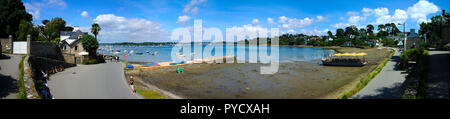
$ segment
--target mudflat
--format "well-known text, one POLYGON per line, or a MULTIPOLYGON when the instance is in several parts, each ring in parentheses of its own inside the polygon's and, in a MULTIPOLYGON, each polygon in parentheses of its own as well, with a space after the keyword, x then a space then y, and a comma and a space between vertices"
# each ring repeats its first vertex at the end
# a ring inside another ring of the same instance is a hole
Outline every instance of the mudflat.
MULTIPOLYGON (((135 80, 139 80, 136 86, 141 87, 149 86, 139 83, 145 83, 179 96, 184 98, 199 99, 309 99, 332 98, 338 98, 345 92, 352 89, 361 79, 365 77, 378 66, 380 62, 387 58, 392 51, 388 49, 380 49, 374 48, 366 49, 352 48, 332 47, 339 52, 364 52, 368 54, 367 58, 369 62, 365 67, 347 67, 325 66, 319 65, 320 61, 305 62, 301 61, 286 63, 281 63, 279 69, 278 73, 271 75, 266 75, 260 74, 260 67, 265 65, 263 64, 193 64, 180 66, 164 67, 160 67, 148 69, 138 69, 126 71, 127 78, 133 76, 135 80), (176 74, 176 67, 184 68, 184 74, 176 74)), ((152 88, 145 88, 150 90, 152 88)))

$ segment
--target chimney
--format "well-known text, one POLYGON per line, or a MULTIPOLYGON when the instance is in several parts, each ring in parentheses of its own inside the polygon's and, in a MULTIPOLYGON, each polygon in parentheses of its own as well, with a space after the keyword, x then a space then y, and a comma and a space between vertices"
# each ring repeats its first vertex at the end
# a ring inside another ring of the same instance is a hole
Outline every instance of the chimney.
POLYGON ((415 29, 410 29, 410 33, 412 34, 413 32, 415 35, 415 29))

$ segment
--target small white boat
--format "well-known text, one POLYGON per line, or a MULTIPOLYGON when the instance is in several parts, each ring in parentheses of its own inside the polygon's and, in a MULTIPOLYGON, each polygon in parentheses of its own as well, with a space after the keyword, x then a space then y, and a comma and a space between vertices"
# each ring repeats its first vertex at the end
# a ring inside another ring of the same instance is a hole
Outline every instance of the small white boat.
POLYGON ((154 51, 152 55, 157 55, 158 53, 156 50, 155 53, 154 51))

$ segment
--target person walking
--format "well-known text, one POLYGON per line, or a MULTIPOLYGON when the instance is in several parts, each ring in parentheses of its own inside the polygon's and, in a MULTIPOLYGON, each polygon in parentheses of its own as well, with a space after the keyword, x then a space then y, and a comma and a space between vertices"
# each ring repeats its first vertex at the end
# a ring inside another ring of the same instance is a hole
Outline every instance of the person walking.
POLYGON ((130 80, 130 85, 132 92, 132 93, 134 96, 136 92, 134 83, 135 83, 133 78, 131 75, 130 80))

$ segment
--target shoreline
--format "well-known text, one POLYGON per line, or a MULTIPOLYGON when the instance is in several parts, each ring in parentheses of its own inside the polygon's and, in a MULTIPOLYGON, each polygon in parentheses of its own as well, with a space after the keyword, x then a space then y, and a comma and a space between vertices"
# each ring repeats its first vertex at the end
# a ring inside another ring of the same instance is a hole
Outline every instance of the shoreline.
MULTIPOLYGON (((281 47, 301 47, 316 48, 328 49, 333 50, 338 53, 342 53, 337 50, 337 49, 342 48, 338 46, 334 46, 320 47, 315 47, 311 45, 278 45, 281 47)), ((131 64, 142 64, 157 63, 161 63, 172 62, 172 61, 156 62, 150 62, 134 61, 130 61, 121 59, 120 61, 125 62, 131 64)), ((149 46, 151 46, 150 44, 149 46)))
POLYGON ((261 65, 255 64, 192 64, 176 66, 162 67, 140 70, 126 71, 127 77, 131 76, 143 79, 141 83, 145 84, 149 84, 162 90, 184 98, 217 99, 274 99, 337 99, 346 92, 352 89, 361 79, 365 77, 385 58, 382 55, 389 53, 384 49, 373 48, 367 49, 340 47, 317 47, 322 48, 332 49, 338 52, 362 52, 366 51, 373 56, 369 61, 371 61, 368 66, 360 67, 328 67, 319 65, 316 63, 298 61, 291 63, 280 63, 280 69, 278 73, 274 75, 260 75, 258 70, 261 65), (186 70, 186 74, 178 75, 172 70, 176 67, 180 67, 186 70), (232 76, 226 74, 233 74, 232 76), (273 91, 266 91, 270 89, 273 91))

